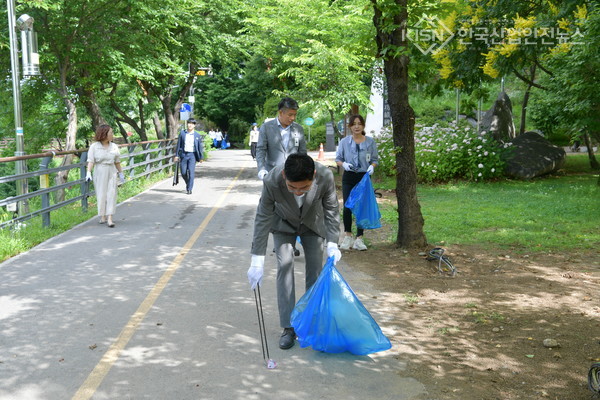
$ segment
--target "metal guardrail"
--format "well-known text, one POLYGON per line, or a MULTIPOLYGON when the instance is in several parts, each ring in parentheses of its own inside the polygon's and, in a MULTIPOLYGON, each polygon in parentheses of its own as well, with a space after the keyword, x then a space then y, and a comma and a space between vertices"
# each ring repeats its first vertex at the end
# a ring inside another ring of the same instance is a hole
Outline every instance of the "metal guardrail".
MULTIPOLYGON (((87 148, 70 151, 47 152, 39 154, 0 158, 0 163, 8 163, 23 160, 41 159, 39 170, 8 176, 0 177, 0 185, 18 181, 39 178, 40 182, 39 189, 32 192, 6 198, 0 200, 0 207, 4 207, 15 213, 12 219, 0 223, 0 229, 22 222, 41 215, 43 226, 50 226, 50 213, 67 205, 80 201, 83 210, 87 211, 88 204, 87 199, 95 194, 90 188, 90 184, 85 179, 86 174, 87 148), (70 171, 74 169, 79 169, 78 179, 64 182, 66 183, 51 186, 50 176, 63 171, 70 171), (68 155, 74 155, 79 156, 79 162, 64 166, 48 168, 53 158, 68 155), (52 204, 52 193, 72 188, 79 185, 79 194, 52 204), (23 204, 28 205, 29 200, 37 197, 41 197, 41 208, 30 212, 26 206, 28 211, 19 216, 16 209, 23 204)), ((126 148, 126 153, 121 155, 123 171, 129 181, 147 176, 154 173, 169 169, 173 166, 173 159, 177 139, 166 139, 117 145, 121 148, 126 148), (135 161, 139 156, 143 156, 143 161, 135 161)))

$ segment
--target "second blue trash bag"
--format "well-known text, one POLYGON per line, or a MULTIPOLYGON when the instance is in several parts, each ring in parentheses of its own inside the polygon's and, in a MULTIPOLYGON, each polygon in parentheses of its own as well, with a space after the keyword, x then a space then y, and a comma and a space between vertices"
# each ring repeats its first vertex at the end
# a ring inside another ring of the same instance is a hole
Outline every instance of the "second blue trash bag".
POLYGON ((374 191, 369 174, 365 174, 359 183, 353 188, 344 205, 347 208, 351 209, 356 219, 356 227, 364 229, 373 229, 380 228, 381 224, 380 220, 381 216, 376 200, 374 191))
POLYGON ((391 344, 378 325, 333 264, 333 257, 329 257, 315 284, 305 293, 295 306, 291 316, 291 323, 295 330, 301 347, 312 346, 314 350, 332 353, 339 353, 347 351, 357 355, 364 355, 390 349, 391 344))

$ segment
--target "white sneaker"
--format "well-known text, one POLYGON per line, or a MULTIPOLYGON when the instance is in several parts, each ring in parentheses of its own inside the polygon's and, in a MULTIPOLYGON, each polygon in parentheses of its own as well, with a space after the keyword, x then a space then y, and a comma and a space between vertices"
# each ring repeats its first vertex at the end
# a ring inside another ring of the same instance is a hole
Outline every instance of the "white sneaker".
POLYGON ((354 242, 353 246, 352 247, 353 249, 361 251, 367 250, 367 246, 364 243, 362 239, 363 238, 357 238, 354 242))
POLYGON ((350 236, 344 236, 344 238, 340 247, 341 250, 348 250, 352 244, 352 237, 350 236))

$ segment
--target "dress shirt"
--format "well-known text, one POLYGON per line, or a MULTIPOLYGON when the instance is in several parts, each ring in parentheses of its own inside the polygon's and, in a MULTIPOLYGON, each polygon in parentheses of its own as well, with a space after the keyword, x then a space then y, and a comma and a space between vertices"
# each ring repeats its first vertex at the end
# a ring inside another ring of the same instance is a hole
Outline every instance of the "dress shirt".
POLYGON ((378 164, 378 155, 376 143, 372 137, 367 136, 362 143, 358 144, 354 141, 352 136, 348 136, 340 140, 336 154, 336 161, 351 163, 354 168, 353 172, 366 172, 368 168, 371 164, 378 164))
POLYGON ((282 136, 282 142, 285 150, 286 148, 287 150, 288 146, 290 137, 290 131, 291 125, 288 125, 285 129, 282 125, 277 117, 277 123, 280 129, 280 132, 282 136))
POLYGON ((194 131, 190 132, 192 133, 188 132, 186 133, 184 149, 185 152, 193 152, 194 150, 194 131))

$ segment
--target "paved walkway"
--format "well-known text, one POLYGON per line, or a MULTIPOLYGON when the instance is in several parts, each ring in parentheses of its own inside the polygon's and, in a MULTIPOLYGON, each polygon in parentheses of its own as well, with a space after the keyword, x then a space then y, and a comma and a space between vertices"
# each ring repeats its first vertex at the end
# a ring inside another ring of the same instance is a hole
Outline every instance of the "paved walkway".
MULTIPOLYGON (((256 167, 247 150, 213 151, 210 161, 198 166, 196 186, 193 195, 185 195, 183 183, 173 188, 170 178, 118 206, 114 230, 99 224, 94 218, 0 265, 0 400, 129 399, 239 400, 256 399, 306 400, 313 399, 422 399, 426 396, 423 384, 401 376, 406 361, 395 349, 367 356, 320 353, 297 345, 286 352, 276 346, 280 332, 275 301, 275 264, 273 255, 268 255, 263 290, 263 302, 270 355, 279 365, 271 371, 263 364, 254 297, 246 280, 254 214, 262 185, 256 178, 256 167)), ((375 299, 368 277, 350 269, 342 260, 337 266, 386 333, 399 328, 396 321, 375 299)), ((301 276, 297 281, 300 287, 304 280, 301 276)))

